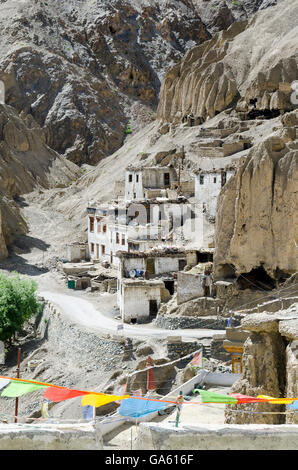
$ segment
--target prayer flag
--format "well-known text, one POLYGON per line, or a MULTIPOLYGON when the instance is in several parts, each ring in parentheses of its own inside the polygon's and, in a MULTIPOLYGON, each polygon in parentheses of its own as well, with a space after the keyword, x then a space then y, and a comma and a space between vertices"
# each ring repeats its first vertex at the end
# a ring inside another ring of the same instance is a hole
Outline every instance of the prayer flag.
POLYGON ((83 409, 83 415, 84 419, 88 420, 89 419, 93 419, 94 417, 94 407, 89 405, 85 405, 83 409))
POLYGON ((8 379, 0 379, 0 390, 2 389, 10 383, 10 380, 8 379))
POLYGON ((155 391, 156 388, 154 378, 154 374, 153 369, 154 363, 151 357, 149 356, 147 360, 146 367, 151 367, 151 368, 147 370, 147 391, 155 391))
POLYGON ((199 392, 201 396, 203 404, 204 403, 219 403, 234 404, 238 403, 238 399, 234 397, 228 395, 224 395, 206 391, 199 389, 199 392))
POLYGON ((257 399, 258 398, 261 398, 266 399, 268 403, 275 404, 291 404, 294 400, 295 399, 283 398, 275 398, 270 396, 262 395, 258 395, 257 399))
POLYGON ((251 403, 265 402, 269 401, 265 399, 252 397, 244 395, 237 393, 232 393, 231 396, 234 397, 238 399, 238 404, 245 403, 251 403))
POLYGON ((67 388, 62 388, 50 387, 45 391, 44 396, 44 398, 48 399, 54 402, 58 402, 73 398, 84 395, 88 394, 88 392, 85 392, 76 390, 72 390, 67 388))
POLYGON ((130 397, 129 396, 129 395, 120 396, 112 395, 106 395, 104 394, 100 395, 92 394, 88 394, 82 397, 82 406, 91 405, 89 406, 99 407, 104 405, 118 400, 122 400, 130 397))
POLYGON ((11 397, 15 398, 26 394, 32 392, 42 389, 47 388, 47 386, 33 383, 28 383, 17 381, 11 381, 11 382, 5 389, 1 394, 2 397, 11 397))
POLYGON ((141 400, 130 398, 122 401, 121 405, 118 410, 118 413, 122 416, 127 416, 135 418, 144 416, 151 413, 164 409, 167 405, 167 403, 161 403, 157 401, 141 400))
POLYGON ((201 365, 201 352, 199 352, 199 353, 195 355, 191 362, 191 365, 200 367, 201 365))
POLYGON ((295 410, 294 411, 298 410, 298 401, 294 401, 292 404, 288 404, 287 408, 291 410, 295 410))
POLYGON ((41 415, 43 419, 47 419, 50 418, 48 411, 48 401, 46 401, 42 403, 41 410, 41 415))

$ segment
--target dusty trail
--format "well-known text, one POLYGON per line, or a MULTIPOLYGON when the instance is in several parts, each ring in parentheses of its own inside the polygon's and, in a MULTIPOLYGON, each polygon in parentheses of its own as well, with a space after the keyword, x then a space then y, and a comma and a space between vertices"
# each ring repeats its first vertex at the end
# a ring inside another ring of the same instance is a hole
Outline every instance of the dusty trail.
MULTIPOLYGON (((117 325, 122 322, 115 319, 109 318, 104 314, 88 300, 80 298, 77 296, 67 294, 41 290, 40 293, 44 298, 49 300, 55 304, 67 319, 83 326, 90 328, 95 331, 117 334, 117 325)), ((166 338, 167 336, 175 334, 190 339, 196 339, 211 338, 216 334, 224 333, 224 330, 196 329, 174 329, 176 330, 160 329, 152 326, 144 325, 133 325, 125 324, 123 335, 131 337, 149 337, 166 338)))

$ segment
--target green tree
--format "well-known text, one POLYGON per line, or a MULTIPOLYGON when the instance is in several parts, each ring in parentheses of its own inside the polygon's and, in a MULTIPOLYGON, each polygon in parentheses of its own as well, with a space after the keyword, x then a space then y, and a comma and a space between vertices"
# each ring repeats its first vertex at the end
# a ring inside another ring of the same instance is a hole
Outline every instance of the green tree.
POLYGON ((0 274, 0 340, 3 341, 11 340, 12 336, 21 329, 27 319, 28 319, 33 315, 38 313, 42 305, 38 301, 36 296, 37 284, 33 281, 21 278, 17 273, 10 277, 0 274))

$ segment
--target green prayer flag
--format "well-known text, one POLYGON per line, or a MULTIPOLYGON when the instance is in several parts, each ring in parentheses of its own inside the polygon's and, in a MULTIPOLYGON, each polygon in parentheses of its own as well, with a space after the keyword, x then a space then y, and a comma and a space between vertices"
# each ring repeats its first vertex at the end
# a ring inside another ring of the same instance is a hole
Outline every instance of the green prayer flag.
POLYGON ((11 381, 11 382, 4 390, 1 394, 2 397, 10 397, 15 398, 40 389, 48 388, 47 386, 38 384, 21 382, 17 381, 11 381))
POLYGON ((206 391, 202 390, 199 390, 202 400, 203 403, 209 403, 207 402, 215 403, 219 403, 234 404, 238 403, 238 399, 234 397, 228 395, 224 395, 206 391))

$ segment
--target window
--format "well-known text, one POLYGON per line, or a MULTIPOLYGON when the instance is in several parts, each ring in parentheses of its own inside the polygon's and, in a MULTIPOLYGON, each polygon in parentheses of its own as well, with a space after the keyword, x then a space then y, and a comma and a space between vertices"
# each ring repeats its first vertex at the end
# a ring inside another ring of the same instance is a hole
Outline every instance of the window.
POLYGON ((94 253, 94 243, 91 243, 91 253, 94 253))
POLYGON ((133 196, 134 199, 136 199, 136 193, 134 193, 133 196))
POLYGON ((122 235, 122 245, 125 245, 125 235, 122 235))
POLYGON ((224 186, 226 182, 227 177, 227 173, 224 171, 222 171, 221 174, 221 186, 224 186))
POLYGON ((94 217, 90 217, 89 219, 90 223, 90 232, 94 232, 94 217))
POLYGON ((217 182, 217 178, 215 176, 213 179, 214 184, 215 183, 217 182))
POLYGON ((131 182, 132 182, 132 174, 129 174, 128 177, 128 181, 131 182))
POLYGON ((105 254, 105 245, 101 245, 101 251, 102 255, 105 254))
POLYGON ((164 173, 164 185, 166 186, 170 186, 170 174, 168 173, 164 173))
POLYGON ((204 183, 204 175, 200 175, 200 185, 203 185, 204 183))
POLYGON ((139 180, 139 175, 136 175, 136 181, 138 184, 139 180))
POLYGON ((103 231, 105 234, 107 230, 107 226, 105 225, 103 225, 103 231))
POLYGON ((116 244, 119 244, 120 243, 119 238, 119 234, 120 233, 116 232, 116 244))

